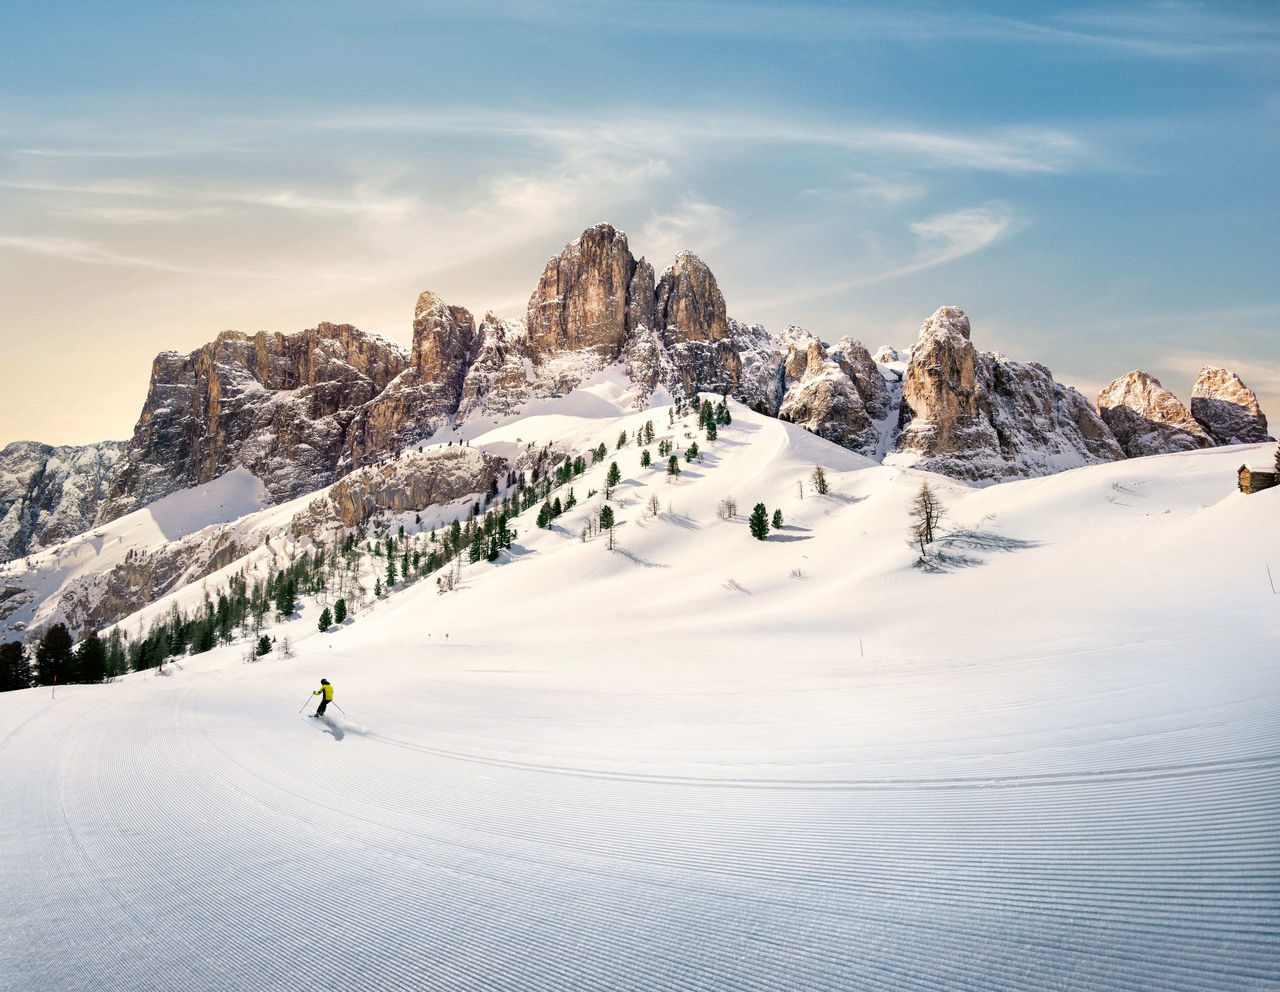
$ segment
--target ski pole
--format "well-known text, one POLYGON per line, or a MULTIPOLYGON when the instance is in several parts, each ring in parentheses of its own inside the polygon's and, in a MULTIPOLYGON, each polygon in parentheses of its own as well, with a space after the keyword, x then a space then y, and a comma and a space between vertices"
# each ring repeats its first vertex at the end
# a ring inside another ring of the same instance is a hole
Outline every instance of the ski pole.
POLYGON ((308 698, 298 712, 301 713, 306 707, 310 703, 310 698, 308 698))
POLYGON ((340 705, 335 702, 337 701, 332 701, 334 706, 341 712, 345 715, 345 712, 340 705))

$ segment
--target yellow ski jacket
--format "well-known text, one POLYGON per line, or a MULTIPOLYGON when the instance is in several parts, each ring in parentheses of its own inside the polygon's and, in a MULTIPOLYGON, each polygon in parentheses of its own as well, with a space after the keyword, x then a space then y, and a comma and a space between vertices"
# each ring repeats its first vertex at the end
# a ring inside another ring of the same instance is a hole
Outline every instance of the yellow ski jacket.
POLYGON ((333 687, 330 683, 322 686, 319 690, 313 692, 313 695, 318 695, 323 694, 326 701, 333 701, 333 687))

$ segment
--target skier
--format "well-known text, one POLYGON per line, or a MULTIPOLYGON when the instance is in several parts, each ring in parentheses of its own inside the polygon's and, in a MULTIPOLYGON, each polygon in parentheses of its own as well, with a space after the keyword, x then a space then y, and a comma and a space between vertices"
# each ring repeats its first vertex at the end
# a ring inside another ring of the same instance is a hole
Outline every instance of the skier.
POLYGON ((321 678, 321 688, 313 693, 313 695, 321 695, 322 698, 316 713, 312 716, 319 717, 323 715, 327 706, 333 699, 334 690, 332 684, 326 679, 321 678))

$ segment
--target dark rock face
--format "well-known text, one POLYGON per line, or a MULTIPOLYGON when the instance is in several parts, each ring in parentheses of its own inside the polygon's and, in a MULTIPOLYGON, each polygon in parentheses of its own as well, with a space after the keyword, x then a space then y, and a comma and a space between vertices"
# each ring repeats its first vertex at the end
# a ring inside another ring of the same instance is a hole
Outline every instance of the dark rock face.
POLYGON ((1153 377, 1136 369, 1113 381, 1098 395, 1097 410, 1128 457, 1140 457, 1177 451, 1187 451, 1212 446, 1213 442, 1184 406, 1153 377))
POLYGON ((1120 459, 1124 454, 1082 394, 1055 382, 1047 369, 1034 363, 1016 363, 998 355, 977 352, 971 343, 968 317, 957 308, 943 307, 923 325, 904 378, 897 452, 908 454, 921 466, 957 478, 988 481, 1044 475, 1078 466, 1120 459))
POLYGON ((352 326, 326 324, 292 335, 224 332, 213 342, 187 356, 165 351, 154 362, 148 396, 135 431, 111 477, 106 498, 98 513, 98 521, 108 521, 178 490, 211 480, 240 465, 261 479, 274 500, 287 499, 333 479, 344 456, 348 430, 357 413, 408 368, 408 357, 397 344, 365 334, 352 326))
POLYGON ((1200 370, 1192 395, 1190 413, 1216 445, 1257 443, 1275 440, 1268 433, 1267 418, 1260 409, 1255 392, 1248 389, 1237 374, 1221 368, 1207 367, 1200 370))
POLYGON ((31 442, 13 442, 0 451, 0 562, 21 557, 30 551, 50 546, 86 530, 92 526, 106 489, 108 476, 124 447, 123 442, 106 442, 84 446, 53 446, 31 442))

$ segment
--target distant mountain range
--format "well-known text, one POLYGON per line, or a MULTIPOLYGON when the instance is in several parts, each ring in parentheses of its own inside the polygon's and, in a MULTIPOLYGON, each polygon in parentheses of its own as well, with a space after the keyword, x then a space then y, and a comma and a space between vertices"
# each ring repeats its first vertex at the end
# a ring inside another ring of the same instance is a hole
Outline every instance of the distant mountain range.
POLYGON ((638 409, 698 392, 728 395, 767 415, 788 420, 853 451, 892 464, 911 465, 977 483, 1045 475, 1077 466, 1191 448, 1269 440, 1266 418, 1240 377, 1222 368, 1202 369, 1189 410, 1144 372, 1129 372, 1103 390, 1096 404, 1054 379, 1046 367, 975 350, 967 316, 955 307, 941 307, 925 322, 913 347, 874 353, 849 336, 829 345, 797 326, 775 333, 731 319, 713 273, 695 254, 682 251, 658 277, 649 261, 632 256, 625 234, 604 223, 589 229, 547 262, 521 321, 481 318, 426 291, 416 301, 411 349, 351 326, 327 324, 293 334, 224 332, 190 355, 164 351, 154 360, 147 398, 131 440, 68 448, 18 441, 0 451, 0 561, 23 556, 238 468, 262 481, 268 501, 281 502, 332 484, 353 471, 380 463, 433 437, 467 437, 522 416, 532 406, 563 397, 610 369, 623 372, 623 404, 638 409))

